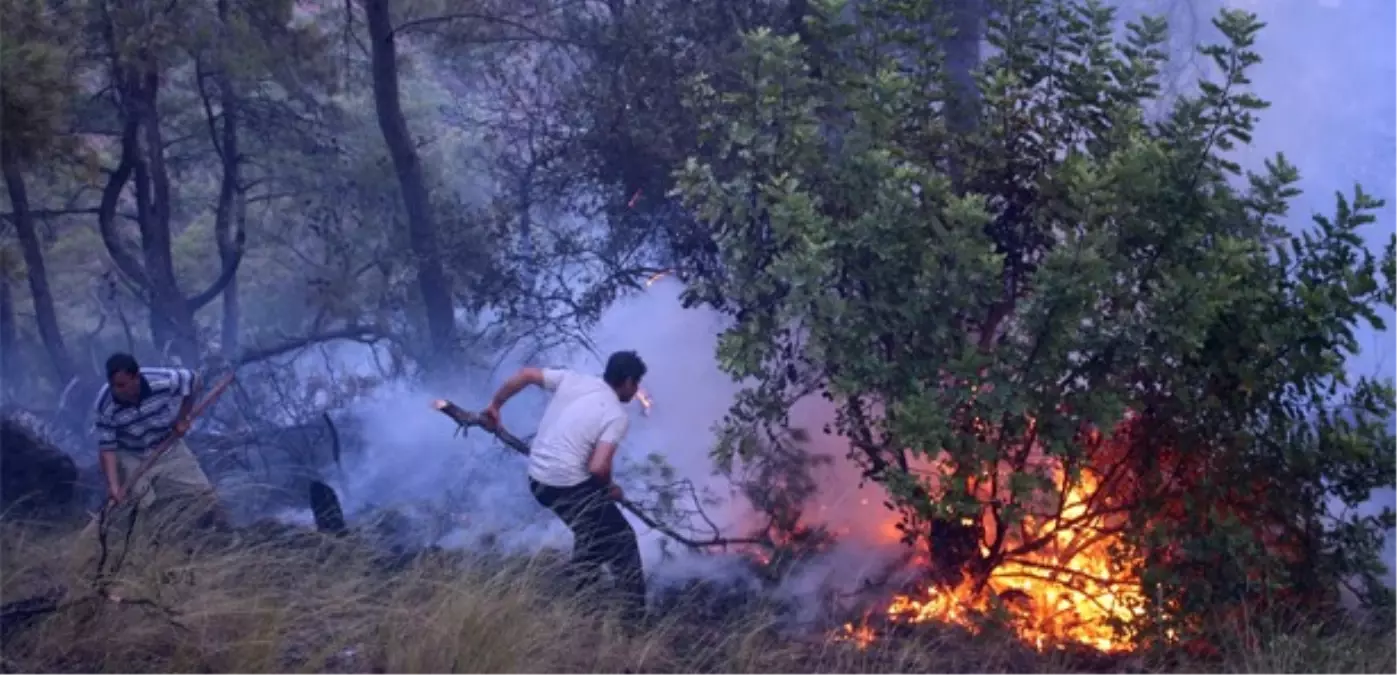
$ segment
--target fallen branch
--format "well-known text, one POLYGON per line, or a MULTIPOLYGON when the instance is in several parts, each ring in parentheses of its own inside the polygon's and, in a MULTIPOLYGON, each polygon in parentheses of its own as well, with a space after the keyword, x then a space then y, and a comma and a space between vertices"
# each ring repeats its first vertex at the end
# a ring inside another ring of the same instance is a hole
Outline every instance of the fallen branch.
MULTIPOLYGON (((631 501, 623 499, 618 503, 648 527, 665 535, 679 543, 693 550, 741 545, 766 544, 765 540, 758 538, 722 538, 718 537, 708 540, 696 540, 679 533, 643 512, 631 501)), ((523 456, 529 456, 529 447, 527 443, 501 427, 493 428, 488 427, 478 413, 465 410, 451 402, 443 399, 437 399, 432 406, 457 423, 463 432, 472 427, 479 427, 488 431, 510 448, 523 456)))

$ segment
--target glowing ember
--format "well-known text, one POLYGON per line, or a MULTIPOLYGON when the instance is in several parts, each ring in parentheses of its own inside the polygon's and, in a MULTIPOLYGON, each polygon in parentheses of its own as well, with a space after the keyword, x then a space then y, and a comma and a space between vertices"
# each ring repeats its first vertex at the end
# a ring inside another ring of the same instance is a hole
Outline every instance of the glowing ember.
POLYGON ((646 287, 652 286, 656 282, 670 274, 670 271, 664 270, 651 275, 645 282, 646 287))
MULTIPOLYGON (((1096 476, 1084 470, 1076 485, 1066 486, 1064 471, 1054 470, 1057 487, 1067 493, 1056 516, 1025 517, 1021 533, 1009 538, 1018 541, 1045 541, 1047 545, 999 564, 978 594, 973 578, 952 589, 929 586, 918 594, 896 596, 886 609, 887 619, 894 623, 944 622, 975 629, 975 616, 993 610, 995 597, 1007 612, 1015 631, 1025 642, 1041 649, 1055 644, 1078 643, 1109 653, 1130 648, 1116 637, 1113 624, 1130 625, 1142 612, 1143 599, 1138 582, 1130 571, 1139 557, 1114 534, 1106 516, 1088 512, 1100 483, 1096 476)), ((839 637, 862 647, 868 644, 872 630, 866 625, 848 624, 839 637)))
POLYGON ((857 626, 851 623, 846 623, 843 627, 843 632, 842 639, 851 642, 861 649, 866 648, 876 641, 876 635, 872 629, 867 626, 859 625, 857 626))

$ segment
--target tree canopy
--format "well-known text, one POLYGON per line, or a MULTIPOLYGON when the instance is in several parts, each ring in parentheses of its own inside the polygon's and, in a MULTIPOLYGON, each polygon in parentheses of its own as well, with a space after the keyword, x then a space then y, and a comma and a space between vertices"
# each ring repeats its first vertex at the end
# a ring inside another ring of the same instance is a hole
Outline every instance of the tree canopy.
POLYGON ((695 270, 688 293, 733 315, 719 352, 727 372, 748 383, 726 424, 781 426, 793 401, 817 391, 838 406, 834 430, 846 437, 866 476, 886 486, 909 541, 928 545, 942 567, 987 580, 993 570, 1060 541, 1044 533, 1043 521, 1093 520, 1102 536, 1123 532, 1118 560, 1143 580, 1140 613, 1159 620, 1148 631, 1194 629, 1203 608, 1311 594, 1357 578, 1390 600, 1377 556, 1393 516, 1332 518, 1331 501, 1352 508, 1394 475, 1391 382, 1347 376, 1343 362, 1358 348, 1353 331, 1393 303, 1393 251, 1375 257, 1357 235, 1382 204, 1356 187, 1308 230, 1292 234, 1282 225, 1299 171, 1278 155, 1260 172, 1243 172, 1228 153, 1249 140, 1264 102, 1248 91, 1247 72, 1262 58, 1250 48, 1262 24, 1244 11, 1224 11, 1214 22, 1226 42, 1203 48, 1218 74, 1178 100, 1162 120, 1147 117, 1165 57, 1163 22, 1145 18, 1116 38, 1113 9, 1098 2, 1002 2, 986 27, 990 54, 975 73, 979 98, 973 124, 955 131, 947 112, 958 105, 942 49, 922 38, 936 24, 935 3, 861 1, 852 21, 843 2, 823 2, 807 25, 815 44, 840 56, 829 60, 796 35, 766 29, 750 32, 728 72, 695 78, 688 102, 702 121, 702 148, 679 173, 683 202, 712 235, 718 264, 695 270), (1076 509, 1066 495, 1087 485, 1090 493, 1076 509))

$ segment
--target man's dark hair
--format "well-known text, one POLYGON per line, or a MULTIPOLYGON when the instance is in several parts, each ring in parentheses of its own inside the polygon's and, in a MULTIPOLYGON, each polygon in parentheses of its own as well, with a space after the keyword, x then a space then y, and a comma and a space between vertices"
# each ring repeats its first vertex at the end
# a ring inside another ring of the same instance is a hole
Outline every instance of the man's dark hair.
POLYGON ((120 372, 134 375, 139 373, 139 366, 134 356, 130 354, 122 352, 118 352, 111 355, 106 362, 106 370, 108 379, 120 372))
POLYGON ((639 382, 647 372, 647 366, 634 351, 618 351, 610 355, 606 365, 603 377, 604 381, 613 387, 619 386, 628 381, 639 382))

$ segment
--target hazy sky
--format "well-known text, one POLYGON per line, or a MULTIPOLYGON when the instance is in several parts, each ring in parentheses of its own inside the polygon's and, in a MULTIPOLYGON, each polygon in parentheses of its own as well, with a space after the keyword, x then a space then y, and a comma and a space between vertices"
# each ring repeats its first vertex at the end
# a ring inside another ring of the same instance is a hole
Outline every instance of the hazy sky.
MULTIPOLYGON (((1228 4, 1255 11, 1268 25, 1258 40, 1257 50, 1265 59, 1253 76, 1256 92, 1273 104, 1264 114, 1247 164, 1257 166, 1262 158, 1282 151, 1302 171, 1304 195, 1293 205, 1295 226, 1309 225, 1312 212, 1332 214, 1335 189, 1351 194, 1354 182, 1361 183, 1367 192, 1387 201, 1378 221, 1365 235, 1370 247, 1379 253, 1397 223, 1397 177, 1397 3, 1392 0, 1228 0, 1228 4)), ((1389 330, 1381 333, 1372 330, 1362 332, 1363 352, 1350 367, 1355 374, 1395 373, 1393 319, 1391 310, 1386 315, 1389 330)))

